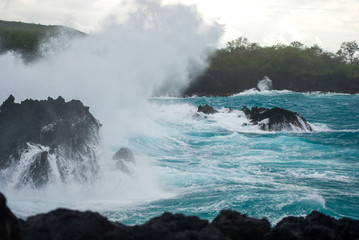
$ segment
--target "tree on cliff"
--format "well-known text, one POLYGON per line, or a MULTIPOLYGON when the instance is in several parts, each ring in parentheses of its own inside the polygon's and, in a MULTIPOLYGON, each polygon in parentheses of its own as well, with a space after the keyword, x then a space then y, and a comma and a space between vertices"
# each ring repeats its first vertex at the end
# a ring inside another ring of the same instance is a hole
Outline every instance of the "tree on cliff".
POLYGON ((209 67, 204 73, 194 80, 184 93, 184 95, 229 95, 243 91, 257 86, 258 81, 267 76, 273 80, 273 89, 285 89, 302 92, 313 91, 355 93, 359 92, 359 63, 359 59, 355 56, 355 52, 358 51, 358 46, 355 41, 343 43, 340 51, 336 54, 326 51, 316 44, 312 46, 308 47, 297 41, 295 41, 288 45, 278 44, 271 46, 263 47, 256 43, 252 43, 246 38, 241 37, 227 43, 226 47, 218 50, 211 56, 209 67))
POLYGON ((359 57, 354 55, 357 53, 355 52, 359 51, 359 46, 357 42, 355 41, 349 41, 347 42, 343 42, 340 47, 340 50, 336 53, 351 64, 359 64, 359 57))

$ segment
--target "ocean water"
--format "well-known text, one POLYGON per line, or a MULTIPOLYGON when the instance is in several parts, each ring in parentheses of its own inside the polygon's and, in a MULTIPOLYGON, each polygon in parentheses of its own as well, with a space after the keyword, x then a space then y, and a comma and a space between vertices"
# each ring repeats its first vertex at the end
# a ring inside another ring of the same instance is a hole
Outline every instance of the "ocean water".
POLYGON ((314 209, 336 218, 347 217, 359 220, 359 95, 308 93, 299 93, 288 91, 261 91, 250 90, 230 97, 202 97, 180 98, 165 97, 151 98, 146 101, 146 110, 143 117, 146 124, 140 126, 136 134, 126 134, 122 141, 112 143, 108 148, 108 156, 103 158, 102 169, 98 182, 84 186, 55 183, 41 190, 26 189, 16 190, 3 187, 10 207, 18 216, 25 218, 30 215, 51 210, 58 207, 98 211, 109 219, 127 224, 140 224, 166 211, 194 215, 211 220, 223 209, 230 209, 258 218, 267 218, 273 225, 287 215, 301 216, 309 214, 314 209), (256 126, 242 126, 248 121, 240 110, 244 106, 270 108, 276 106, 296 112, 307 120, 313 128, 313 132, 299 131, 267 132, 259 130, 256 126), (110 155, 122 146, 129 147, 135 154, 137 162, 130 174, 124 174, 114 170, 110 155), (202 114, 196 115, 197 107, 207 103, 220 111, 216 114, 206 116, 202 114), (227 111, 228 106, 232 108, 232 112, 227 111))

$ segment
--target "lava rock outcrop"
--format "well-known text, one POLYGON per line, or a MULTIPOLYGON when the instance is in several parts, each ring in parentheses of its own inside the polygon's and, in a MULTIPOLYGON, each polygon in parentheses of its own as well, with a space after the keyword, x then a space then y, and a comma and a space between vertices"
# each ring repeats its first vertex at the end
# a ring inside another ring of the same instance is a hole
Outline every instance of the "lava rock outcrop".
MULTIPOLYGON (((250 121, 249 124, 245 123, 244 126, 249 125, 253 125, 258 126, 261 130, 268 131, 291 131, 296 130, 309 132, 313 130, 309 123, 302 117, 295 112, 290 111, 282 108, 276 107, 270 109, 266 108, 259 107, 254 107, 250 109, 244 106, 241 110, 244 114, 246 118, 250 121)), ((207 104, 203 106, 199 105, 197 112, 194 116, 198 117, 200 113, 208 115, 215 114, 220 112, 207 104)), ((228 107, 226 110, 227 113, 232 113, 233 109, 228 107)), ((242 117, 240 114, 238 117, 242 117)))
POLYGON ((248 107, 243 107, 242 110, 253 125, 258 125, 262 130, 271 131, 293 130, 295 128, 307 131, 312 131, 311 127, 306 120, 295 112, 290 111, 282 108, 276 107, 270 109, 266 108, 262 108, 254 107, 251 109, 246 108, 248 107))
POLYGON ((80 101, 74 100, 67 102, 61 97, 54 99, 50 98, 41 101, 28 99, 19 103, 15 103, 15 99, 12 95, 0 106, 0 170, 7 169, 13 169, 14 174, 19 174, 15 177, 17 180, 17 186, 29 185, 33 187, 40 187, 50 181, 51 177, 55 175, 60 176, 62 182, 72 181, 83 182, 91 180, 96 174, 98 170, 97 157, 96 149, 99 143, 99 131, 101 124, 93 116, 89 111, 89 108, 84 106, 80 101), (56 170, 57 174, 53 174, 56 170))
POLYGON ((125 148, 123 147, 114 154, 112 160, 115 160, 116 162, 116 168, 121 170, 122 172, 129 173, 131 172, 131 164, 133 167, 136 163, 135 158, 133 153, 129 148, 125 148))

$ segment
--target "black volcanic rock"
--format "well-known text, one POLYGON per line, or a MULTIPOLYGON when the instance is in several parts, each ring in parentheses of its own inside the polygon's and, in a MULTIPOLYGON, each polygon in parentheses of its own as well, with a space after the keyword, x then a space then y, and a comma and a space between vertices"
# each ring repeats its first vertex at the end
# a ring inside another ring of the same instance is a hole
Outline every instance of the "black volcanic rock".
POLYGON ((29 182, 33 184, 33 186, 38 187, 40 187, 48 182, 49 178, 50 166, 48 158, 48 151, 44 151, 39 153, 34 156, 34 161, 30 164, 28 174, 22 176, 21 181, 20 179, 19 185, 25 185, 29 182))
POLYGON ((120 148, 120 150, 115 153, 112 159, 115 160, 123 160, 123 161, 135 163, 135 158, 133 153, 130 149, 126 148, 120 148))
MULTIPOLYGON (((185 216, 182 214, 174 214, 166 212, 161 215, 161 216, 153 218, 143 225, 131 227, 120 227, 106 236, 105 239, 151 239, 156 240, 165 239, 169 240, 174 239, 200 239, 201 234, 206 237, 205 233, 201 233, 201 230, 205 229, 205 227, 209 225, 207 220, 202 220, 197 217, 193 216, 185 216)), ((205 237, 201 239, 207 239, 205 237)))
MULTIPOLYGON (((251 110, 244 106, 241 110, 250 121, 251 125, 258 125, 261 130, 268 131, 275 131, 292 130, 296 128, 301 130, 308 131, 312 131, 311 127, 306 120, 295 112, 290 111, 282 108, 276 107, 271 109, 254 107, 251 110)), ((197 112, 194 116, 197 117, 199 116, 198 112, 201 112, 208 115, 217 113, 219 112, 212 107, 207 104, 203 106, 199 105, 197 112)), ((233 111, 232 108, 227 108, 227 112, 230 113, 233 111)))
POLYGON ((5 196, 1 193, 0 194, 0 239, 3 240, 16 240, 21 239, 20 229, 19 226, 19 222, 17 219, 6 205, 6 200, 5 196))
POLYGON ((246 107, 243 107, 242 110, 253 125, 259 125, 262 130, 273 131, 292 130, 292 126, 304 130, 312 131, 312 129, 305 119, 294 112, 284 109, 277 107, 272 108, 272 109, 253 107, 251 110, 246 107))
POLYGON ((205 106, 199 105, 197 112, 201 112, 207 114, 213 114, 218 112, 213 108, 214 107, 208 105, 208 104, 203 105, 205 106))
POLYGON ((124 172, 129 173, 130 171, 129 164, 135 164, 135 158, 133 153, 130 149, 126 148, 120 148, 120 150, 115 153, 112 159, 116 161, 116 168, 119 169, 124 172))
POLYGON ((337 220, 321 213, 316 211, 314 211, 304 218, 302 217, 287 217, 283 219, 266 235, 265 240, 269 240, 274 239, 281 240, 290 239, 297 240, 326 239, 330 240, 349 239, 359 239, 359 221, 344 218, 337 220))
POLYGON ((86 181, 96 174, 98 166, 94 148, 98 145, 99 137, 98 133, 100 124, 89 111, 89 108, 84 106, 80 101, 74 100, 67 102, 61 97, 54 99, 50 98, 41 101, 28 99, 20 103, 15 103, 15 98, 11 96, 0 106, 0 169, 17 166, 22 159, 22 154, 31 162, 19 181, 17 185, 28 184, 34 187, 38 187, 46 183, 50 179, 49 162, 49 157, 55 161, 62 181, 67 181, 69 177, 77 181, 86 181))
POLYGON ((220 214, 215 218, 211 224, 217 228, 232 239, 258 240, 263 239, 264 235, 270 231, 270 223, 265 219, 260 219, 260 220, 248 217, 237 212, 229 210, 222 210, 220 214))
POLYGON ((97 213, 91 212, 90 211, 82 212, 65 209, 58 209, 47 213, 29 217, 25 224, 22 225, 22 235, 24 240, 28 240, 67 239, 99 239, 99 237, 105 235, 106 233, 116 229, 120 225, 110 221, 97 213))
POLYGON ((17 219, 7 207, 5 198, 0 192, 0 239, 8 240, 13 239, 33 240, 92 239, 117 240, 144 240, 185 240, 190 239, 197 240, 248 240, 252 239, 277 240, 311 240, 318 239, 355 240, 359 239, 359 221, 346 218, 337 220, 314 210, 308 217, 287 217, 281 220, 275 227, 271 228, 269 222, 265 219, 255 219, 231 210, 224 210, 210 223, 195 216, 187 216, 165 212, 161 216, 155 217, 144 224, 133 226, 127 226, 120 223, 110 221, 97 213, 88 211, 84 212, 65 209, 58 209, 50 212, 29 217, 26 221, 17 219))

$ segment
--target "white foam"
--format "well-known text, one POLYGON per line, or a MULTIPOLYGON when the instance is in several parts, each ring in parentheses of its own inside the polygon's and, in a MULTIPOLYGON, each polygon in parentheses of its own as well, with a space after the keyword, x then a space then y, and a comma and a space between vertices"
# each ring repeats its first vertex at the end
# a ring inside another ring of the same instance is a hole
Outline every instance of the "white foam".
POLYGON ((309 123, 312 128, 314 132, 340 132, 355 133, 359 132, 359 129, 333 129, 327 126, 329 125, 322 123, 309 123))
POLYGON ((2 187, 2 190, 7 197, 11 209, 19 216, 24 217, 38 213, 52 210, 59 207, 63 207, 82 210, 104 211, 116 208, 120 209, 129 205, 133 206, 155 200, 173 197, 173 193, 169 193, 162 190, 156 179, 156 172, 151 168, 149 159, 140 156, 136 156, 136 164, 133 168, 130 174, 126 174, 115 168, 115 161, 110 160, 102 162, 99 173, 95 182, 83 183, 69 182, 65 184, 61 182, 52 182, 39 189, 34 189, 28 186, 16 189, 11 186, 2 187))
POLYGON ((272 86, 272 81, 273 80, 269 79, 266 75, 263 79, 258 82, 257 87, 260 91, 267 91, 271 90, 272 86))
POLYGON ((268 96, 275 95, 285 94, 296 93, 290 90, 266 90, 260 91, 255 88, 251 88, 253 89, 246 90, 242 92, 232 95, 231 97, 245 96, 250 95, 270 95, 268 96))
POLYGON ((261 90, 261 91, 255 88, 245 90, 236 94, 234 94, 230 97, 244 96, 251 95, 272 95, 291 94, 301 94, 307 96, 325 97, 336 96, 355 96, 359 95, 359 94, 353 94, 334 92, 323 92, 319 91, 305 92, 297 92, 290 90, 261 90))

